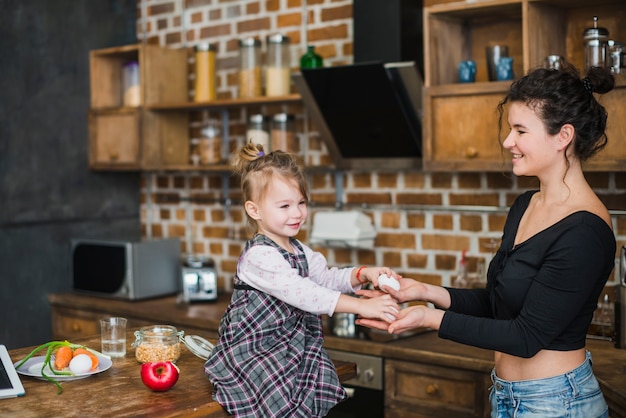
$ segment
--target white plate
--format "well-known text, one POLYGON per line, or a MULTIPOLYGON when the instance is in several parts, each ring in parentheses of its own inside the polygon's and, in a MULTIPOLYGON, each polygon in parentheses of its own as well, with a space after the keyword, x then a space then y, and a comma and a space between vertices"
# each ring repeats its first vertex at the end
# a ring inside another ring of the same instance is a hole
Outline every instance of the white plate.
MULTIPOLYGON (((98 355, 99 363, 96 369, 88 372, 72 375, 57 375, 53 373, 49 366, 46 366, 45 371, 46 375, 51 378, 58 381, 67 381, 81 379, 88 377, 95 374, 103 372, 109 369, 112 365, 111 359, 98 355)), ((45 356, 36 356, 38 357, 33 357, 28 360, 19 368, 16 366, 22 361, 15 362, 16 371, 21 375, 33 377, 43 380, 46 379, 42 376, 42 372, 45 356)))

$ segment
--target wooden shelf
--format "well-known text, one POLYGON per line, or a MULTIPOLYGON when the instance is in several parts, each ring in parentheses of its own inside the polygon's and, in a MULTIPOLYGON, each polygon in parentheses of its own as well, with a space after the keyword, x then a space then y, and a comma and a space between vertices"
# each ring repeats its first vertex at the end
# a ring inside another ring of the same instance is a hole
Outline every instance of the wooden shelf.
MULTIPOLYGON (((563 56, 583 72, 584 65, 583 31, 592 24, 593 16, 599 16, 599 26, 607 28, 612 39, 621 40, 626 39, 626 27, 620 23, 626 20, 626 10, 623 6, 623 0, 598 0, 591 4, 585 0, 508 0, 458 1, 443 0, 425 2, 424 15, 425 86, 424 91, 423 143, 424 169, 428 171, 507 171, 511 163, 499 145, 497 105, 507 92, 512 81, 490 82, 487 73, 486 46, 493 42, 507 45, 514 64, 514 77, 519 78, 533 68, 542 66, 546 56, 556 54, 563 56), (473 59, 477 65, 476 83, 458 84, 457 65, 461 60, 473 59)), ((597 96, 608 112, 607 135, 609 140, 605 149, 584 165, 586 171, 622 171, 626 163, 626 148, 621 146, 619 139, 626 137, 626 126, 620 123, 626 116, 626 108, 622 105, 626 97, 626 74, 615 76, 615 89, 606 95, 597 96)))
POLYGON ((145 107, 154 111, 176 111, 174 110, 189 111, 211 109, 216 109, 235 108, 249 106, 253 106, 277 104, 297 103, 301 101, 300 95, 295 94, 285 96, 267 97, 264 96, 256 98, 238 99, 220 99, 208 102, 169 102, 154 104, 145 107))

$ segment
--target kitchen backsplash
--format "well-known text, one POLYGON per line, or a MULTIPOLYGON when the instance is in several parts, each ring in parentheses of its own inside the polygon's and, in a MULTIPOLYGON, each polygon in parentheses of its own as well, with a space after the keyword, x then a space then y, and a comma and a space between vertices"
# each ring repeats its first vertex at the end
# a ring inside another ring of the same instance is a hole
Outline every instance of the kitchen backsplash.
MULTIPOLYGON (((359 210, 371 217, 377 232, 374 249, 314 247, 326 255, 331 265, 388 265, 403 275, 438 284, 450 285, 454 280, 462 251, 467 250, 468 273, 474 273, 488 262, 501 234, 508 206, 519 193, 537 186, 534 179, 512 177, 507 173, 426 173, 418 171, 393 172, 356 170, 340 172, 309 170, 312 203, 309 222, 299 237, 306 243, 311 229, 311 220, 316 211, 342 209, 359 210)), ((238 42, 241 37, 254 36, 264 39, 267 34, 279 32, 292 37, 291 57, 294 69, 307 44, 314 44, 328 66, 352 63, 352 0, 272 0, 266 1, 168 0, 138 0, 138 36, 149 42, 171 47, 191 47, 201 41, 217 44, 218 96, 226 99, 236 95, 238 42), (303 16, 309 20, 303 25, 303 16)), ((184 172, 143 173, 141 196, 141 219, 144 237, 180 237, 185 251, 208 255, 214 259, 219 275, 219 288, 229 290, 243 242, 249 235, 239 200, 239 183, 228 173, 184 172)), ((619 246, 626 244, 626 173, 588 173, 589 182, 613 212, 613 225, 619 246)), ((296 129, 304 160, 308 166, 316 166, 330 162, 328 154, 301 105, 266 105, 260 110, 266 114, 288 112, 296 114, 296 129)), ((245 110, 232 110, 229 114, 229 135, 232 149, 244 143, 247 115, 245 110)), ((202 119, 221 117, 205 113, 194 117, 191 127, 192 138, 202 119)))

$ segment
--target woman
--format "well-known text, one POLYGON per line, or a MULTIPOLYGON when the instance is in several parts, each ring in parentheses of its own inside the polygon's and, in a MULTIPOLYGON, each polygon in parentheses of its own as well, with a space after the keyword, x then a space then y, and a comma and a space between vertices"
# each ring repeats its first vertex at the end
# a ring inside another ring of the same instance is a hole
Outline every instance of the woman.
MULTIPOLYGON (((391 324, 371 319, 359 319, 359 324, 399 333, 418 327, 428 327, 439 331, 439 337, 495 351, 495 366, 492 372, 493 385, 490 395, 493 417, 585 417, 608 417, 608 409, 591 368, 591 356, 585 349, 585 337, 600 294, 614 266, 616 244, 608 211, 585 180, 582 163, 606 145, 606 112, 592 94, 610 92, 614 83, 612 76, 604 69, 592 68, 583 80, 569 63, 561 70, 536 69, 514 83, 498 107, 501 127, 506 113, 510 130, 502 145, 510 154, 515 176, 537 176, 540 188, 520 195, 511 207, 504 228, 501 245, 489 267, 486 289, 452 289, 421 283, 411 279, 401 279, 400 291, 382 287, 399 302, 414 300, 432 302, 436 307, 415 306, 404 309, 391 324)), ((362 290, 356 293, 369 297, 375 296, 378 292, 362 290)))

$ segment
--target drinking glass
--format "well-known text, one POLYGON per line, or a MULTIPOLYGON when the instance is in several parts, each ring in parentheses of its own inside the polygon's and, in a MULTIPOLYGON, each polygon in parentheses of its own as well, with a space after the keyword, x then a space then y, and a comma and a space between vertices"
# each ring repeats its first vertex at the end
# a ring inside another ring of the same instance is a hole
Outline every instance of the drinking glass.
POLYGON ((124 357, 126 353, 126 329, 127 319, 120 317, 112 317, 110 318, 100 319, 101 331, 101 353, 114 358, 124 357))

